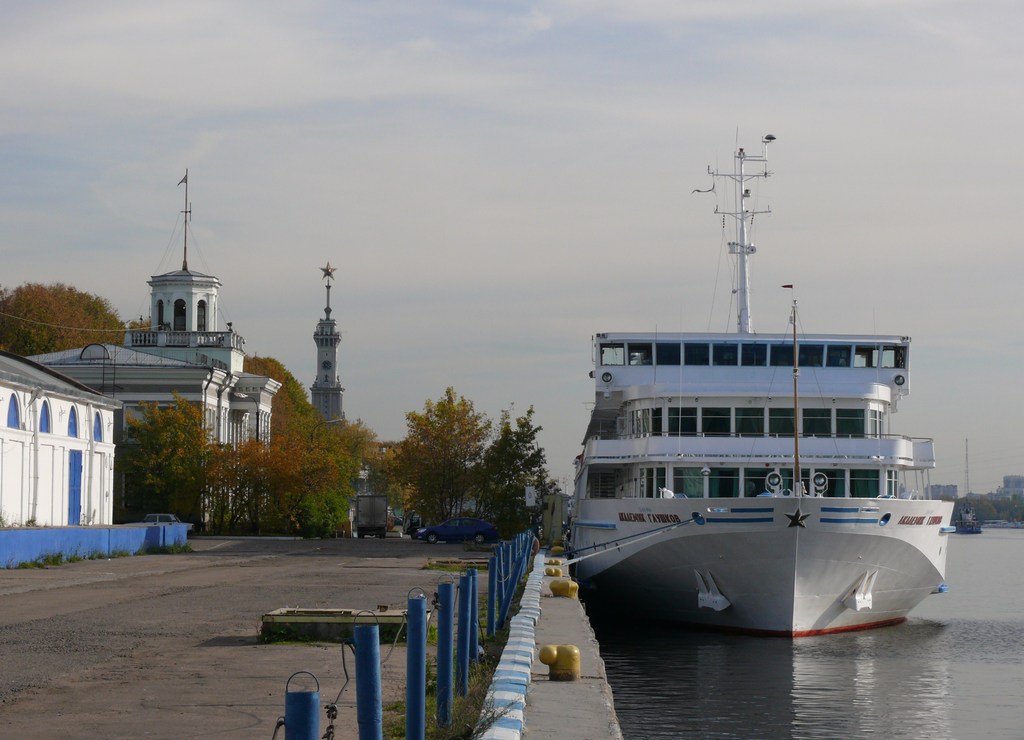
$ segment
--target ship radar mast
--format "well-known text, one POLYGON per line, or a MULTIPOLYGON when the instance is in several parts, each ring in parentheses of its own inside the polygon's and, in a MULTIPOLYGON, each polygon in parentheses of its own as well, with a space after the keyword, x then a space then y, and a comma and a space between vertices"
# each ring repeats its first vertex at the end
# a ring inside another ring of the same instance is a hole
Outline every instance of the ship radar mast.
POLYGON ((728 244, 730 254, 737 255, 736 283, 733 289, 737 299, 737 329, 740 334, 753 333, 750 305, 750 284, 748 264, 748 257, 756 252, 755 246, 749 241, 748 226, 755 214, 771 214, 770 208, 755 210, 748 208, 747 202, 751 195, 751 190, 747 183, 757 178, 767 179, 772 173, 767 169, 767 146, 777 138, 773 134, 767 134, 762 139, 762 151, 760 155, 752 155, 747 153, 744 148, 738 148, 734 156, 735 163, 733 172, 721 172, 708 168, 708 172, 712 177, 732 180, 736 186, 735 211, 723 211, 716 207, 715 213, 735 218, 737 226, 737 239, 728 244), (748 162, 764 162, 764 171, 748 174, 745 167, 748 162))

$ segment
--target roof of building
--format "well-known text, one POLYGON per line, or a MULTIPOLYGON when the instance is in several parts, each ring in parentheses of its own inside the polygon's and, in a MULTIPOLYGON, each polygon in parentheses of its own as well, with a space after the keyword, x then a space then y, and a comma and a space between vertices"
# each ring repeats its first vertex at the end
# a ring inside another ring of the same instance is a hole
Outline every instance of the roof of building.
POLYGON ((0 379, 12 384, 44 389, 50 392, 80 399, 111 408, 121 407, 121 402, 110 398, 92 390, 87 386, 36 361, 19 355, 0 350, 0 379))
POLYGON ((73 366, 110 364, 120 366, 143 366, 188 367, 200 368, 205 366, 179 359, 166 357, 156 354, 112 344, 90 344, 83 348, 77 348, 32 356, 32 360, 50 366, 73 366))

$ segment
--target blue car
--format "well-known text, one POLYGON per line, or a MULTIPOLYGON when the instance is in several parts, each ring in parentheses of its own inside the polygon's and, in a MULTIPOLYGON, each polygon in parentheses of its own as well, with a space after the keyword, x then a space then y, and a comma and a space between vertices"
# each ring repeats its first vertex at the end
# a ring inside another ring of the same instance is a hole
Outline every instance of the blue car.
POLYGON ((478 544, 499 539, 497 528, 493 524, 477 518, 467 517, 455 517, 440 524, 418 529, 413 537, 434 544, 440 541, 460 541, 471 540, 478 544))

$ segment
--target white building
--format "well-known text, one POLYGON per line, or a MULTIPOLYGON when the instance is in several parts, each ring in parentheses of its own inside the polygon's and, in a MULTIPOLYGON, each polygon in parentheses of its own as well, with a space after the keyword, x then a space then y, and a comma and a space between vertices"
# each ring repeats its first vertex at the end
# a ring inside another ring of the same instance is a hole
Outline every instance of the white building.
POLYGON ((114 468, 113 419, 121 404, 26 358, 0 351, 0 408, 4 414, 0 428, 0 521, 7 526, 55 526, 112 523, 114 468))

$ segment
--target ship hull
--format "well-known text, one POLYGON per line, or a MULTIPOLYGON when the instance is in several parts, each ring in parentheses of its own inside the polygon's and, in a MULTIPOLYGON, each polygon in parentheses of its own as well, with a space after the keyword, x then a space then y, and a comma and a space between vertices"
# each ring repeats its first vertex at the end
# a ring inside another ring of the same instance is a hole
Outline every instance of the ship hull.
POLYGON ((952 503, 932 500, 797 498, 761 497, 749 499, 619 499, 578 501, 572 544, 579 557, 575 574, 592 596, 654 619, 759 634, 802 636, 871 628, 904 621, 909 611, 941 586, 944 576, 947 538, 941 529, 950 522, 952 503))

